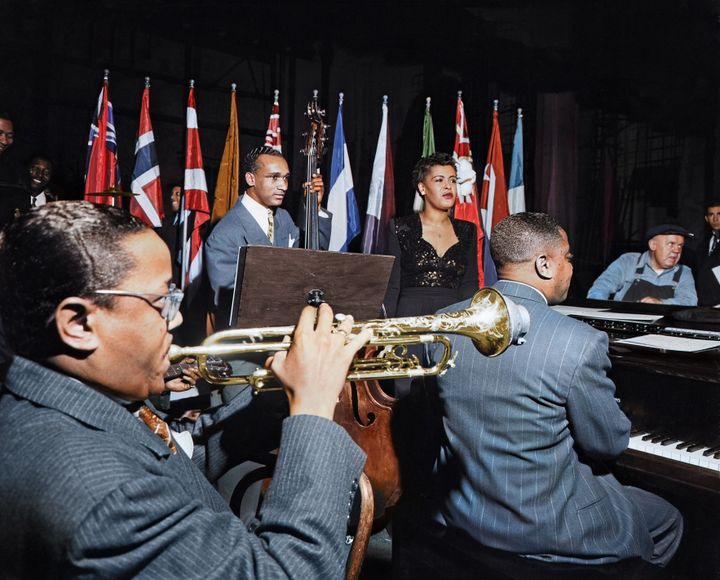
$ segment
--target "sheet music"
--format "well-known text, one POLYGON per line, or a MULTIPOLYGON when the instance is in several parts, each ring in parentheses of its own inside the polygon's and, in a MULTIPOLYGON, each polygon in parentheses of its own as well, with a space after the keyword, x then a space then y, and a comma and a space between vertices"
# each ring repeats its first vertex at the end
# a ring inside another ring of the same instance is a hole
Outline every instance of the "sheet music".
POLYGON ((612 312, 607 309, 574 306, 556 305, 551 307, 562 314, 575 316, 583 318, 592 318, 596 319, 635 322, 653 323, 660 319, 663 315, 655 314, 634 313, 612 312))
POLYGON ((662 352, 669 351, 689 353, 695 353, 715 349, 720 347, 720 341, 679 337, 656 334, 649 334, 626 339, 612 341, 616 345, 642 347, 662 352))

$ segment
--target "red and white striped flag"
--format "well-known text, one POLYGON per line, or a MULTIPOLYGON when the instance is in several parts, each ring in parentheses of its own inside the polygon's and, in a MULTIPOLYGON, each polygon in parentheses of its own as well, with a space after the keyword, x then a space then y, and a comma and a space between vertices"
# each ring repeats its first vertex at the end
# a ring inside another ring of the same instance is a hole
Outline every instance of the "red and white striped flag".
POLYGON ((201 226, 210 219, 210 211, 207 194, 207 187, 202 158, 198 128, 194 89, 194 81, 191 79, 188 98, 187 113, 186 153, 185 162, 183 207, 181 215, 183 234, 182 287, 188 294, 189 301, 194 293, 200 281, 202 270, 203 242, 201 234, 201 226), (198 284, 193 284, 196 280, 198 284))
POLYGON ((491 135, 486 165, 484 171, 480 202, 481 212, 485 231, 491 236, 492 230, 497 223, 509 215, 507 188, 504 171, 504 166, 498 116, 498 101, 494 100, 494 104, 491 135))
POLYGON ((136 195, 130 200, 129 212, 140 219, 150 227, 160 227, 164 214, 160 174, 149 110, 150 88, 150 79, 146 76, 145 85, 142 97, 139 128, 135 148, 135 163, 132 174, 131 191, 136 195))
POLYGON ((479 217, 479 209, 476 182, 477 176, 474 169, 468 129, 462 98, 462 91, 458 91, 455 126, 456 136, 453 154, 457 162, 458 196, 454 209, 454 217, 474 223, 476 227, 477 240, 478 284, 482 288, 485 283, 483 268, 484 232, 479 217))
POLYGON ((279 152, 282 152, 281 135, 281 130, 279 120, 279 90, 274 90, 274 102, 272 108, 265 139, 265 145, 271 147, 279 152))
POLYGON ((111 195, 96 195, 112 189, 119 189, 120 183, 120 174, 117 159, 117 145, 112 106, 108 95, 109 83, 109 71, 105 69, 103 85, 92 120, 89 134, 88 143, 84 197, 86 201, 100 204, 113 205, 120 205, 118 197, 111 195))

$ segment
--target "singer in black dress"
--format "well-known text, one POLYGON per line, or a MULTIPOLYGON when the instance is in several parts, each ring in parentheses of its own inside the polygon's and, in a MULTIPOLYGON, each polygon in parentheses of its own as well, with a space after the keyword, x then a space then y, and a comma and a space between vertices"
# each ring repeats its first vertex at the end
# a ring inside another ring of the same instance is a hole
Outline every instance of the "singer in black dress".
POLYGON ((450 213, 457 196, 457 181, 455 159, 446 153, 436 153, 419 160, 413 171, 413 183, 424 200, 424 207, 419 213, 395 219, 389 223, 388 253, 396 257, 384 303, 387 317, 395 317, 431 314, 444 307, 472 296, 478 289, 477 243, 475 225, 469 222, 452 218, 450 213))

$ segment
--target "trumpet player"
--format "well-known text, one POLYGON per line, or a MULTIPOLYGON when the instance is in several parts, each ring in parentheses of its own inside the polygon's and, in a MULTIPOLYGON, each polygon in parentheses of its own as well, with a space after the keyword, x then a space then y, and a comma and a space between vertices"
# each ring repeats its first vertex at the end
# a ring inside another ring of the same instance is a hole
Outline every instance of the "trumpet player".
POLYGON ((173 286, 169 252, 159 236, 121 209, 82 202, 55 202, 18 217, 0 236, 0 317, 13 357, 0 397, 0 439, 3 444, 0 472, 0 557, 4 575, 15 578, 96 577, 274 578, 279 577, 339 578, 343 575, 348 548, 345 542, 347 517, 365 456, 331 417, 353 355, 368 338, 366 331, 349 337, 351 317, 333 330, 331 309, 327 305, 303 310, 289 351, 276 354, 270 367, 284 385, 290 401, 290 416, 284 422, 276 471, 257 520, 247 526, 235 516, 211 484, 240 450, 229 449, 223 431, 247 406, 250 396, 239 396, 229 405, 196 421, 191 439, 182 444, 142 401, 163 391, 172 330, 183 294, 173 286))

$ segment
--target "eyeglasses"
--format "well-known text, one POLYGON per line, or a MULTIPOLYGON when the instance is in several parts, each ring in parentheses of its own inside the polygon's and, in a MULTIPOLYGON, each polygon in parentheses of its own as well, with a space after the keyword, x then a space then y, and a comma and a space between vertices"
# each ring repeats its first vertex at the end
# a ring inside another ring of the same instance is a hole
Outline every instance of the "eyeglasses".
POLYGON ((157 294, 137 293, 120 290, 96 290, 89 293, 93 294, 134 297, 145 301, 152 307, 159 312, 168 324, 174 320, 178 313, 185 293, 173 284, 170 284, 168 294, 157 294), (160 304, 157 303, 162 300, 160 304))

